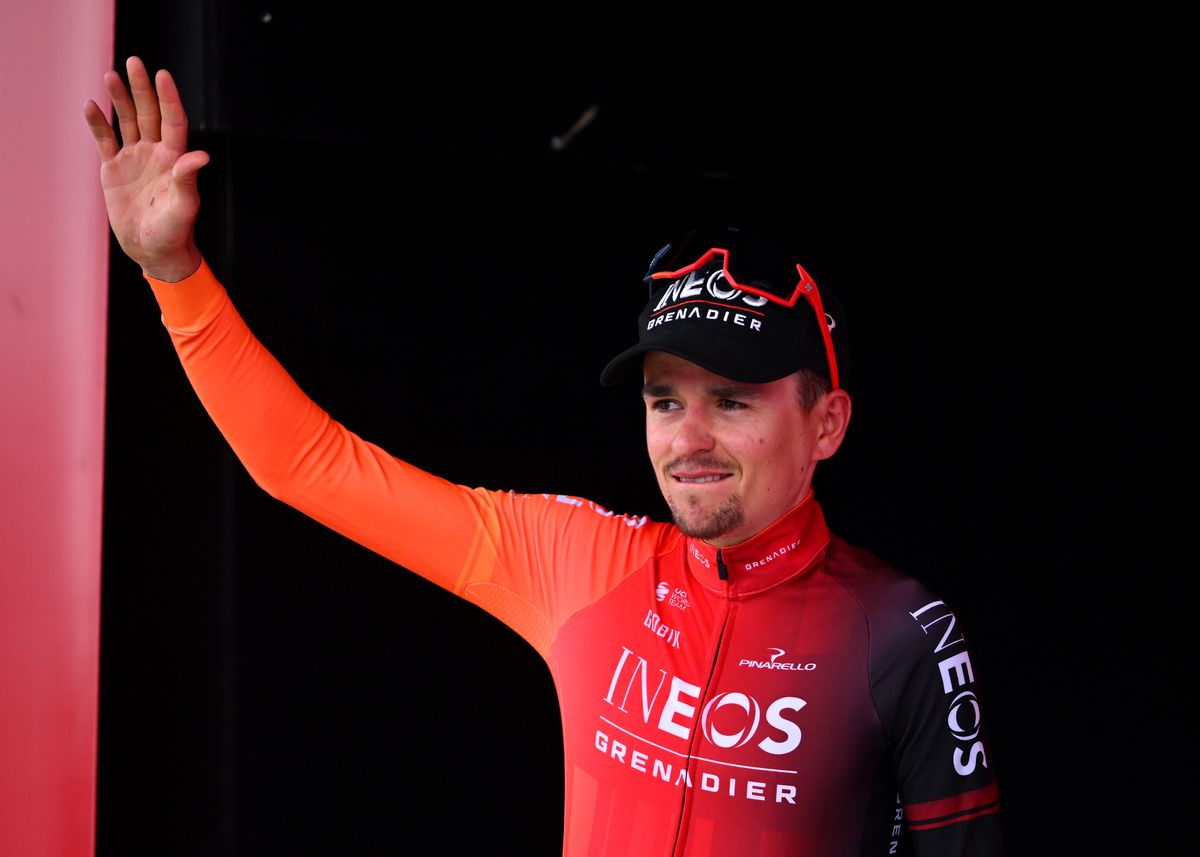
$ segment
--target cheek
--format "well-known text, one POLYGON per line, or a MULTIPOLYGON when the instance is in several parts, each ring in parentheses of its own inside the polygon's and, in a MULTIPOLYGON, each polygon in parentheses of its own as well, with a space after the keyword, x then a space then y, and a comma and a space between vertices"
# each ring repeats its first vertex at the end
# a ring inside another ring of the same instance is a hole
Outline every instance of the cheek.
POLYGON ((646 433, 646 447, 651 461, 657 461, 661 459, 665 449, 669 447, 669 443, 666 439, 665 433, 661 431, 656 431, 648 425, 646 433))
POLYGON ((792 481, 805 470, 807 463, 806 446, 799 427, 791 426, 782 429, 776 434, 765 434, 755 438, 754 443, 757 458, 776 479, 786 482, 792 481))

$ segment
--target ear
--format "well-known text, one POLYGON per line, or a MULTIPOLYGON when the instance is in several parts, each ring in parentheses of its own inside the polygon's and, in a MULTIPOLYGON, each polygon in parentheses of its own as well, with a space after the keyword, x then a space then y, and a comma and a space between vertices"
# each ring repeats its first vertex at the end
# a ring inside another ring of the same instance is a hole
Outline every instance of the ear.
POLYGON ((832 457, 841 445, 848 427, 852 411, 851 396, 843 389, 837 389, 825 395, 813 410, 812 416, 816 423, 816 441, 813 451, 813 460, 824 460, 832 457))

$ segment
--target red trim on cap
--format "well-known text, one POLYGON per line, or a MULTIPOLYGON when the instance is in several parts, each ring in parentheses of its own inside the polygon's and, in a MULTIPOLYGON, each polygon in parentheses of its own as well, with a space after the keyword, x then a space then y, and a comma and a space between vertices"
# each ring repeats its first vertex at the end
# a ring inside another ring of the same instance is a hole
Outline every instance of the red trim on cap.
POLYGON ((649 318, 653 318, 666 312, 672 311, 681 306, 703 303, 714 306, 723 307, 741 313, 754 314, 762 316, 766 315, 764 312, 747 307, 733 304, 722 303, 718 301, 706 300, 690 300, 676 303, 650 314, 649 318))

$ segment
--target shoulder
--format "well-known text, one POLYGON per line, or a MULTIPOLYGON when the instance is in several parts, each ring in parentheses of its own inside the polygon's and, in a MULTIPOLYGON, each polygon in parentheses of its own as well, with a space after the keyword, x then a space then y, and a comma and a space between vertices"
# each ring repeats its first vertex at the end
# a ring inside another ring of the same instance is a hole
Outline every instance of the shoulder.
POLYGON ((874 673, 913 668, 917 663, 936 664, 944 657, 966 647, 968 641, 963 626, 952 605, 920 579, 872 553, 850 544, 835 536, 831 539, 826 558, 826 571, 857 604, 869 629, 874 673))
POLYGON ((475 489, 475 493, 491 506, 501 521, 510 527, 518 525, 529 534, 537 533, 559 539, 594 541, 598 540, 611 544, 638 545, 660 551, 673 546, 682 536, 673 524, 656 521, 644 515, 617 513, 590 499, 570 494, 505 492, 475 489))
POLYGON ((918 611, 938 598, 927 586, 914 576, 871 552, 851 544, 836 536, 832 535, 826 553, 825 565, 827 573, 858 602, 869 618, 918 611))
POLYGON ((869 629, 869 671, 877 705, 884 722, 902 722, 904 710, 924 710, 920 700, 952 707, 963 700, 974 701, 976 680, 967 632, 954 607, 918 579, 874 555, 834 537, 828 550, 827 565, 830 575, 857 601, 869 629))

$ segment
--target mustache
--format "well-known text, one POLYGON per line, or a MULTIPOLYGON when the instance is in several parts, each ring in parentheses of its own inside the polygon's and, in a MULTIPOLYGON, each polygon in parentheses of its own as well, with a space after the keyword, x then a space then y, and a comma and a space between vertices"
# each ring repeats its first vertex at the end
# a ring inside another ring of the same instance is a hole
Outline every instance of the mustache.
POLYGON ((732 464, 712 456, 701 456, 697 457, 680 457, 667 462, 663 468, 664 474, 671 475, 678 469, 692 470, 712 470, 731 471, 735 469, 732 464))

